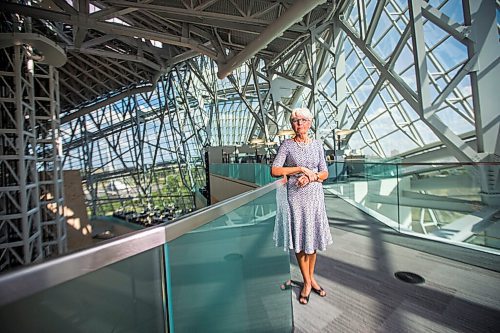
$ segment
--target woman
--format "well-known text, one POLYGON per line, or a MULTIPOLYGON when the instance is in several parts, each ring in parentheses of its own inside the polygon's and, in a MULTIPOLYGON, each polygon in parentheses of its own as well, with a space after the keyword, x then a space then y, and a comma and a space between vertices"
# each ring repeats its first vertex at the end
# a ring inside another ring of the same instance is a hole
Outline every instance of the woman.
POLYGON ((326 213, 322 181, 328 178, 328 172, 323 147, 321 141, 309 138, 308 134, 313 117, 308 108, 301 108, 292 110, 290 118, 292 128, 295 133, 295 138, 285 140, 281 145, 275 158, 271 169, 271 173, 273 177, 288 176, 287 189, 287 201, 288 205, 286 214, 277 214, 277 219, 284 217, 286 226, 281 228, 282 232, 274 233, 278 243, 285 242, 287 247, 294 250, 304 282, 303 287, 300 293, 299 302, 304 305, 308 303, 311 290, 322 297, 327 294, 314 278, 314 273, 317 250, 325 250, 327 245, 333 243, 326 213))

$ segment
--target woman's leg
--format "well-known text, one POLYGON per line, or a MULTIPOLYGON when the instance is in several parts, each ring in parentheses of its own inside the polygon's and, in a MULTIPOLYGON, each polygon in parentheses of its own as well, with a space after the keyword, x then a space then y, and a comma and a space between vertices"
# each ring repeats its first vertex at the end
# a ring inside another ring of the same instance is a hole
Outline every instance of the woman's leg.
MULTIPOLYGON (((316 261, 316 252, 312 253, 314 254, 309 254, 309 275, 311 279, 311 284, 315 283, 314 274, 315 267, 316 261)), ((312 286, 315 287, 317 286, 312 286)))
POLYGON ((299 302, 303 304, 307 304, 309 295, 311 291, 311 287, 310 264, 310 256, 303 251, 295 254, 296 256, 303 279, 304 285, 300 294, 299 302))
POLYGON ((311 285, 314 289, 319 291, 319 295, 322 296, 326 296, 326 293, 317 282, 314 277, 314 273, 316 262, 317 257, 317 253, 315 251, 314 253, 309 255, 309 276, 311 280, 311 285))

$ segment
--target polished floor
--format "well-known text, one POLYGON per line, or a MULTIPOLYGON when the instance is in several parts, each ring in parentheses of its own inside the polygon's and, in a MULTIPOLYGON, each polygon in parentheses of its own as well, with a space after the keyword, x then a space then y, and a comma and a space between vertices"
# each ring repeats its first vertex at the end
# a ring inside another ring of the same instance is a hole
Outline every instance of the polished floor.
MULTIPOLYGON (((294 332, 413 332, 500 332, 500 256, 482 254, 472 250, 397 234, 372 218, 333 195, 327 195, 327 204, 334 244, 323 252, 319 252, 316 271, 318 281, 329 294, 323 298, 311 293, 309 305, 302 305, 297 301, 301 286, 295 285, 292 289, 292 298, 294 322, 294 332), (416 273, 425 278, 425 283, 411 284, 397 279, 394 274, 400 271, 416 273)), ((300 282, 300 273, 294 257, 292 256, 292 280, 300 282)))

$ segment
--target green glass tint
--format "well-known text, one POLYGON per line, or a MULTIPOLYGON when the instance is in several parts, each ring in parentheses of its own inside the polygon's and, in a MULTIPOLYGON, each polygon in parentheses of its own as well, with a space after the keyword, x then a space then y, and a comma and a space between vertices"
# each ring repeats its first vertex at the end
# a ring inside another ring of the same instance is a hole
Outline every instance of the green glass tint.
POLYGON ((220 217, 213 221, 168 243, 170 263, 171 293, 169 298, 172 302, 173 322, 176 333, 189 332, 291 332, 292 326, 291 291, 281 291, 280 284, 290 278, 289 254, 281 248, 275 247, 272 238, 276 208, 276 190, 265 195, 220 217))
POLYGON ((329 178, 325 183, 325 189, 352 203, 386 224, 400 231, 432 237, 439 237, 453 242, 479 245, 494 249, 500 249, 500 239, 498 215, 498 203, 500 199, 495 175, 499 174, 500 163, 430 163, 415 164, 367 163, 360 161, 347 161, 329 164, 329 178))
POLYGON ((277 179, 270 176, 270 166, 265 164, 253 163, 243 163, 237 164, 223 163, 218 164, 210 164, 210 172, 214 174, 222 176, 240 180, 248 182, 262 186, 271 183, 277 179))
POLYGON ((166 318, 164 311, 162 272, 162 246, 126 259, 75 279, 45 290, 34 295, 4 306, 0 308, 0 321, 3 333, 36 332, 128 332, 165 332, 166 318))

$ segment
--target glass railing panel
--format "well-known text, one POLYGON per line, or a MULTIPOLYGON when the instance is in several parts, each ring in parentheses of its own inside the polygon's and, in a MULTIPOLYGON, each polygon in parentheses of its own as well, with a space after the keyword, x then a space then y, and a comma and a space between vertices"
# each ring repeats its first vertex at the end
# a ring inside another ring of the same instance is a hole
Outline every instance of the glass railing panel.
POLYGON ((500 163, 425 163, 417 164, 369 163, 345 161, 329 164, 330 177, 325 183, 325 189, 335 194, 362 209, 386 224, 400 231, 415 233, 427 237, 460 243, 479 245, 493 249, 500 249, 499 214, 500 191, 497 179, 500 163))
POLYGON ((352 203, 356 203, 363 204, 366 199, 367 188, 366 177, 364 173, 364 166, 362 163, 345 161, 343 162, 335 162, 329 165, 328 169, 329 173, 329 177, 325 182, 325 189, 331 190, 336 194, 352 203))
POLYGON ((348 176, 346 173, 346 164, 343 162, 333 162, 328 165, 329 178, 324 181, 324 188, 329 190, 333 192, 341 197, 346 199, 349 198, 349 193, 350 189, 348 176))
POLYGON ((214 174, 224 176, 228 176, 229 172, 228 169, 228 165, 230 164, 222 163, 218 163, 216 164, 210 164, 210 172, 214 174))
POLYGON ((170 296, 175 332, 290 332, 292 328, 291 290, 283 291, 278 286, 290 277, 289 254, 281 248, 275 247, 272 238, 276 208, 276 189, 265 195, 167 243, 169 256, 170 296))
POLYGON ((210 172, 214 174, 244 181, 262 186, 271 183, 277 179, 270 177, 270 166, 266 164, 254 163, 233 163, 235 164, 227 163, 220 163, 215 164, 210 164, 210 172))
POLYGON ((401 189, 400 206, 407 207, 412 213, 405 216, 409 229, 415 232, 431 236, 435 236, 458 242, 474 244, 496 249, 500 249, 500 239, 498 215, 500 199, 498 185, 492 176, 499 174, 500 163, 485 163, 436 164, 416 164, 400 166, 400 185, 401 189))
MULTIPOLYGON (((0 320, 2 333, 39 332, 166 332, 166 326, 165 303, 163 299, 163 281, 162 246, 160 246, 50 288, 0 307, 0 320)), ((50 276, 40 276, 40 280, 53 278, 50 276)))
POLYGON ((240 170, 240 169, 235 168, 233 164, 226 164, 228 165, 224 168, 227 169, 227 173, 225 175, 230 178, 237 179, 241 179, 240 170))
POLYGON ((257 186, 258 185, 263 186, 271 183, 275 181, 277 179, 272 177, 270 173, 271 169, 270 165, 262 164, 257 164, 255 170, 256 174, 255 178, 257 186))
POLYGON ((232 174, 235 174, 231 178, 237 179, 252 183, 256 183, 255 179, 257 164, 231 164, 232 169, 236 171, 232 174))
POLYGON ((391 178, 397 178, 398 174, 397 173, 398 169, 397 168, 397 164, 391 163, 392 164, 370 163, 364 163, 364 173, 366 174, 366 178, 371 180, 391 178))
MULTIPOLYGON (((398 166, 394 164, 365 163, 364 168, 364 176, 366 180, 366 196, 363 205, 374 212, 376 212, 375 216, 392 227, 400 228, 401 216, 402 207, 399 206, 400 182, 398 175, 398 166)), ((363 197, 358 194, 358 198, 363 197)))

